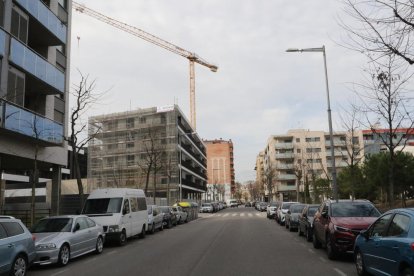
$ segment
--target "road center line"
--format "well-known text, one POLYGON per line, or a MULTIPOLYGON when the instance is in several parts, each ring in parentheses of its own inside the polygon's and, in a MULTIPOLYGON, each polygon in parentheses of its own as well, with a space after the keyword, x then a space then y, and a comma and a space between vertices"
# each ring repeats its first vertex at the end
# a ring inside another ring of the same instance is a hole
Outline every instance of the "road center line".
POLYGON ((55 276, 63 273, 69 270, 70 269, 64 269, 66 270, 62 270, 51 275, 51 276, 55 276))
POLYGON ((339 269, 337 268, 333 268, 339 275, 343 276, 347 276, 347 274, 343 272, 339 269))

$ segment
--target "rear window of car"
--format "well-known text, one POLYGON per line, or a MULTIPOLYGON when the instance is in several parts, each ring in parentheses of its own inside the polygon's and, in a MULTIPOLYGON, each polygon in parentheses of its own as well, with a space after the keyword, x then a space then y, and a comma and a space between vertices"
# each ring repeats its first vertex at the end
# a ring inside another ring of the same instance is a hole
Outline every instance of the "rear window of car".
POLYGON ((15 222, 3 222, 2 224, 7 233, 8 236, 16 236, 24 233, 24 229, 21 227, 19 223, 15 222))
POLYGON ((332 216, 335 217, 379 217, 380 215, 379 211, 372 204, 368 203, 360 203, 342 202, 338 202, 340 203, 335 203, 331 204, 332 216))

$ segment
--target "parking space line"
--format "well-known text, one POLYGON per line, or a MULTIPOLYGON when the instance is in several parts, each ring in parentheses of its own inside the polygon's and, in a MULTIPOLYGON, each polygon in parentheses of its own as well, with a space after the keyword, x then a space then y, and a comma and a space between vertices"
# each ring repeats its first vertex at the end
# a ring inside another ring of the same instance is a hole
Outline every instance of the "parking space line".
POLYGON ((325 258, 321 257, 318 258, 323 262, 327 262, 327 260, 325 258))
POLYGON ((62 270, 53 274, 51 274, 51 276, 55 276, 63 273, 69 270, 70 269, 64 269, 66 270, 62 270))
POLYGON ((309 252, 313 254, 316 252, 311 249, 308 249, 309 252))
POLYGON ((337 268, 333 268, 339 275, 343 276, 347 276, 347 274, 342 271, 341 270, 337 268))

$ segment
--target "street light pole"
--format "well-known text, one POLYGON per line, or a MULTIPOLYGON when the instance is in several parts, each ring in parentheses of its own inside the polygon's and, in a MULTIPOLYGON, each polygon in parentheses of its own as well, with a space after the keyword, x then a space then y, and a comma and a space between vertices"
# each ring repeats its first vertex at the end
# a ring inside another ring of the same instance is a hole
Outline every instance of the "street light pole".
POLYGON ((331 156, 332 168, 332 182, 334 199, 338 202, 338 190, 337 183, 336 168, 335 159, 334 146, 333 135, 332 122, 330 102, 328 79, 327 67, 326 56, 325 46, 323 45, 322 47, 318 48, 307 48, 303 49, 291 48, 287 49, 286 52, 322 52, 323 54, 324 61, 325 79, 326 86, 327 104, 328 110, 327 108, 328 116, 329 129, 330 139, 331 156))

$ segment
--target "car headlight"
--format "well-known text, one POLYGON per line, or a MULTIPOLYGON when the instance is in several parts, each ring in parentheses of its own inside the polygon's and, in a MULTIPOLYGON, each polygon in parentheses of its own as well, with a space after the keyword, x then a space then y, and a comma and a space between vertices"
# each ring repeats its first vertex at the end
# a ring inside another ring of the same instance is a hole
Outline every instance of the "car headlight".
POLYGON ((119 232, 119 226, 117 225, 112 225, 108 227, 108 232, 111 233, 115 232, 119 232))
POLYGON ((54 249, 56 248, 56 244, 52 243, 47 243, 49 244, 40 244, 36 245, 36 250, 43 250, 54 249))
POLYGON ((351 230, 347 228, 335 225, 334 224, 334 229, 339 232, 350 232, 351 230))

